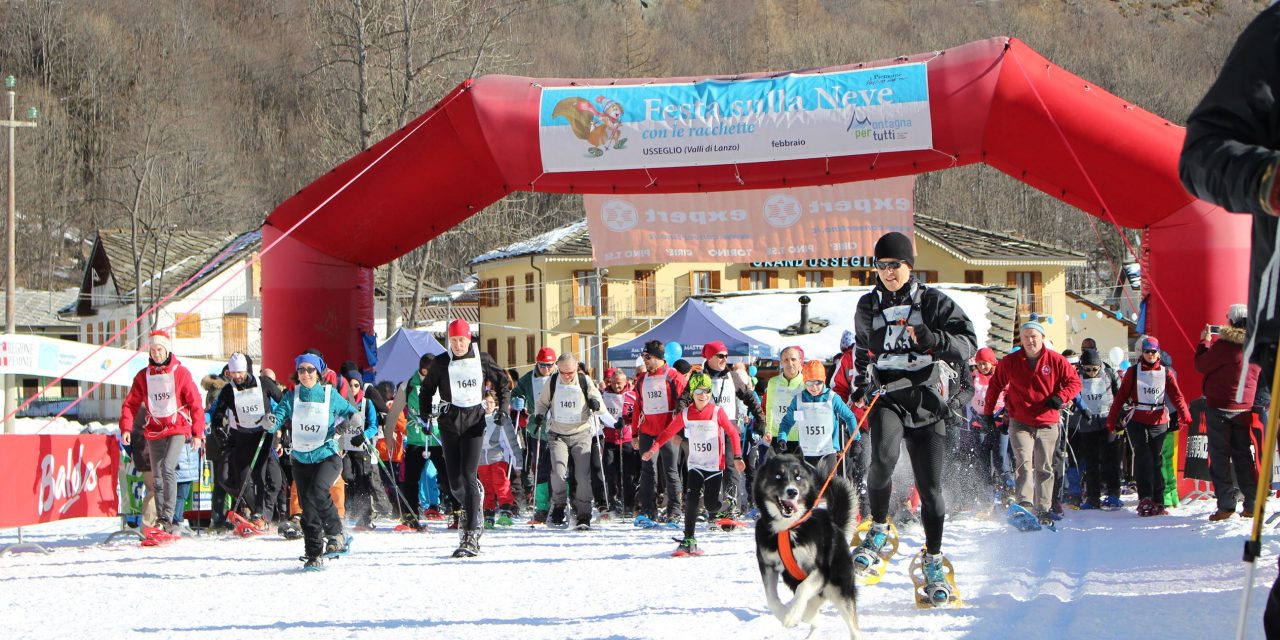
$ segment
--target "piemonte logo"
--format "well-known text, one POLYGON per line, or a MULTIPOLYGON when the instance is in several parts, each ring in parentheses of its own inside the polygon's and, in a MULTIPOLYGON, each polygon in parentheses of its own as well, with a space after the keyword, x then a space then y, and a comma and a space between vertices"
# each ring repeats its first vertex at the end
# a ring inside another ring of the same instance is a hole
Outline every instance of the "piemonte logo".
POLYGON ((765 202, 763 214, 766 221, 775 228, 783 229, 792 226, 800 219, 802 211, 799 201, 789 195, 779 194, 771 197, 765 202))
POLYGON ((601 218, 607 228, 615 232, 625 232, 635 227, 638 221, 638 214, 634 206, 627 200, 611 199, 604 202, 600 212, 601 218))

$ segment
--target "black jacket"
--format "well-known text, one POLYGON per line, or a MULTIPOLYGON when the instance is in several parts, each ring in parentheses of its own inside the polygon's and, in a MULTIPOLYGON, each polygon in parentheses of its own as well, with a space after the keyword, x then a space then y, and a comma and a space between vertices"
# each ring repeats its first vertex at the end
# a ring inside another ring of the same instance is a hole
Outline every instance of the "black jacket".
POLYGON ((263 411, 270 413, 275 404, 282 400, 282 392, 274 380, 267 378, 260 378, 254 375, 252 358, 246 356, 247 365, 246 380, 241 384, 236 384, 228 378, 228 383, 221 388, 215 404, 216 410, 211 417, 211 425, 214 431, 225 436, 230 426, 226 418, 226 411, 237 411, 234 399, 234 391, 260 387, 263 393, 263 411))
MULTIPOLYGON (((967 360, 976 353, 977 337, 971 321, 960 307, 949 297, 937 290, 920 284, 914 276, 897 292, 890 292, 879 283, 859 300, 855 313, 855 344, 854 348, 855 384, 851 399, 871 400, 866 394, 872 390, 869 368, 884 350, 886 326, 875 330, 872 323, 884 307, 911 304, 913 287, 919 287, 919 311, 921 323, 930 329, 939 343, 934 348, 926 350, 913 345, 911 353, 932 355, 933 359, 946 362, 958 373, 967 372, 967 360)), ((940 388, 935 388, 932 393, 923 388, 930 369, 915 373, 877 372, 878 383, 883 385, 905 376, 912 378, 914 384, 911 388, 889 394, 879 402, 896 405, 907 426, 923 426, 951 417, 952 413, 945 405, 940 388)))
MULTIPOLYGON (((432 407, 432 397, 438 394, 440 398, 441 414, 438 420, 439 427, 456 435, 478 427, 477 436, 482 435, 485 422, 484 404, 463 408, 451 406, 452 392, 449 377, 449 365, 451 361, 451 351, 447 350, 433 359, 419 389, 420 407, 432 407)), ((496 394, 498 399, 497 420, 509 420, 511 387, 509 376, 487 353, 480 352, 474 342, 469 352, 457 359, 479 357, 484 380, 496 394)))
MULTIPOLYGON (((1280 107, 1275 100, 1280 83, 1280 6, 1275 4, 1258 15, 1239 37, 1218 77, 1188 119, 1186 137, 1180 163, 1180 178, 1190 193, 1232 212, 1252 214, 1253 226, 1249 295, 1250 325, 1259 343, 1275 344, 1280 333, 1280 318, 1271 318, 1255 326, 1260 284, 1264 268, 1274 252, 1278 217, 1266 213, 1264 202, 1269 196, 1263 183, 1267 173, 1273 177, 1280 169, 1280 107)), ((1272 349, 1255 349, 1254 354, 1272 349)))

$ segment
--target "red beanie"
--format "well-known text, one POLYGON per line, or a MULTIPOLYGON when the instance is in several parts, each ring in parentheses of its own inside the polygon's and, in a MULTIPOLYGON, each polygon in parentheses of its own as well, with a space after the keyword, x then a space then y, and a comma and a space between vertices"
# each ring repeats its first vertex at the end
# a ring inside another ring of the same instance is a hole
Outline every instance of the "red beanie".
POLYGON ((555 350, 547 345, 537 351, 536 362, 546 364, 555 363, 557 358, 555 350))
POLYGON ((449 323, 447 333, 449 338, 456 337, 471 337, 471 330, 469 324, 463 319, 458 318, 449 323))
POLYGON ((717 340, 707 343, 703 346, 701 354, 704 359, 708 360, 713 356, 719 353, 728 353, 728 348, 722 341, 717 340))
POLYGON ((994 364, 998 362, 994 350, 988 347, 983 347, 977 351, 975 358, 975 362, 986 362, 994 364))

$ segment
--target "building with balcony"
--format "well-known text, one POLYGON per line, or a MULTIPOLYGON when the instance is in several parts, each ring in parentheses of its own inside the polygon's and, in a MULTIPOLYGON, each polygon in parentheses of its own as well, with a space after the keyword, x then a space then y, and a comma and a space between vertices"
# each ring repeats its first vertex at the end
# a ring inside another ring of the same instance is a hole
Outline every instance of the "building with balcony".
MULTIPOLYGON (((585 361, 594 364, 598 348, 634 338, 675 311, 687 297, 742 291, 824 289, 873 285, 875 276, 871 256, 849 256, 833 259, 752 263, 659 263, 595 269, 586 220, 474 257, 469 263, 478 280, 480 347, 492 355, 501 366, 527 370, 541 345, 553 346, 559 352, 572 351, 585 361)), ((1075 345, 1080 339, 1069 331, 1066 268, 1087 264, 1084 255, 1045 244, 916 214, 917 275, 926 282, 993 286, 1012 291, 1016 303, 1009 329, 1032 314, 1053 317, 1048 336, 1061 350, 1075 345)), ((740 329, 744 318, 725 318, 740 329)), ((1004 353, 1010 345, 995 345, 1004 353)), ((1012 335, 1001 330, 993 335, 1012 335)))

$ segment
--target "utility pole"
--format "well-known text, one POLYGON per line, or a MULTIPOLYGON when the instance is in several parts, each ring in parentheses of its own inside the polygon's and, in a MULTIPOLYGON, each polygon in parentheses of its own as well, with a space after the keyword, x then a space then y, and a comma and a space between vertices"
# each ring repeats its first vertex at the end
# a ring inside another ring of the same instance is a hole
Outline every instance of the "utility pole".
MULTIPOLYGON (((27 110, 28 121, 20 121, 16 119, 15 103, 16 97, 16 78, 12 75, 7 75, 4 80, 8 101, 8 119, 0 121, 0 125, 8 129, 7 196, 7 272, 5 298, 5 332, 10 337, 16 335, 16 261, 15 256, 16 234, 15 172, 15 129, 19 127, 35 127, 38 111, 34 106, 27 110)), ((4 411, 7 418, 4 422, 4 433, 11 434, 15 432, 15 411, 17 407, 17 375, 7 374, 4 377, 4 411)))
POLYGON ((595 370, 595 379, 599 380, 603 374, 605 357, 602 332, 602 317, 604 313, 603 306, 605 302, 602 296, 601 278, 608 273, 607 269, 596 268, 594 281, 595 315, 595 328, 596 356, 594 364, 595 370))

